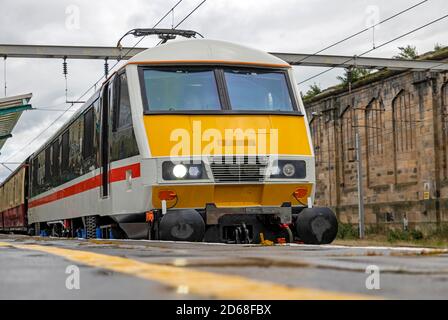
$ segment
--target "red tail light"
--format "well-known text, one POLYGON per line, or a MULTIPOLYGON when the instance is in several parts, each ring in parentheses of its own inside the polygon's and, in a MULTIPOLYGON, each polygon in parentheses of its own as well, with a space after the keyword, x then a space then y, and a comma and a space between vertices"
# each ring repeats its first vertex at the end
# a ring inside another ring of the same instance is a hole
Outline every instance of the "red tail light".
POLYGON ((159 191, 158 195, 158 199, 167 201, 174 200, 177 196, 176 192, 169 190, 165 190, 163 191, 159 191))
POLYGON ((308 194, 308 189, 304 188, 299 188, 295 190, 294 193, 293 192, 295 198, 300 198, 298 199, 306 197, 308 194))

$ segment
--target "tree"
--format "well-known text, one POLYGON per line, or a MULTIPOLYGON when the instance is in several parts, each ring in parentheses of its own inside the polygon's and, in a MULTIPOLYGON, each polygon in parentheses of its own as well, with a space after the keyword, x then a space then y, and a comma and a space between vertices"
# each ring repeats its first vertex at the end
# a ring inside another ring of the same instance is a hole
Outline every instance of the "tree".
POLYGON ((446 47, 438 43, 437 42, 434 46, 434 51, 439 51, 445 48, 446 47))
POLYGON ((308 100, 313 98, 315 96, 321 93, 322 91, 319 85, 315 83, 311 85, 310 84, 309 89, 302 97, 304 100, 308 100))
POLYGON ((353 83, 360 80, 370 74, 370 70, 362 68, 345 68, 344 74, 342 76, 338 76, 337 79, 340 80, 343 85, 346 86, 350 83, 353 83))
POLYGON ((405 59, 409 60, 411 59, 415 59, 418 57, 418 53, 416 47, 414 46, 408 45, 405 47, 398 47, 398 48, 400 51, 400 53, 392 58, 396 59, 405 59))

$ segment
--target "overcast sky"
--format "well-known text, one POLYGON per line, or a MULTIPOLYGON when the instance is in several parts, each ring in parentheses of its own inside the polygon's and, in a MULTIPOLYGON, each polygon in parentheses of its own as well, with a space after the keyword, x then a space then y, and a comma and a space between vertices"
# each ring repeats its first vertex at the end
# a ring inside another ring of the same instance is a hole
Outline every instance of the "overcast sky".
MULTIPOLYGON (((334 42, 388 17, 422 0, 299 0, 209 0, 180 27, 199 31, 207 38, 231 41, 268 51, 312 53, 334 42)), ((1 0, 0 44, 38 44, 114 46, 121 35, 130 29, 138 27, 151 27, 179 0, 105 0, 101 1, 77 0, 1 0)), ((62 61, 50 59, 11 59, 7 60, 7 96, 31 92, 33 96, 31 102, 34 108, 51 108, 59 110, 69 107, 65 104, 65 82, 62 73, 62 61)), ((11 162, 21 161, 43 143, 73 112, 69 112, 32 144, 19 153, 16 152, 25 146, 62 113, 58 111, 34 111, 24 112, 10 139, 6 143, 0 155, 0 162, 7 160, 11 162)), ((393 38, 448 13, 448 0, 430 0, 420 6, 380 26, 375 32, 376 45, 393 38)), ((416 46, 420 54, 432 50, 435 43, 448 45, 448 18, 373 52, 369 56, 390 57, 397 53, 397 47, 409 44, 416 46)), ((69 99, 75 100, 103 74, 103 61, 70 60, 68 66, 69 99)), ((362 53, 372 47, 372 32, 368 32, 323 53, 351 55, 362 53)), ((174 11, 174 17, 170 15, 159 27, 170 27, 174 19, 174 25, 198 4, 201 0, 184 0, 174 11)), ((334 70, 301 86, 299 90, 306 91, 309 85, 315 82, 324 88, 337 83, 336 77, 340 71, 334 70)), ((304 79, 325 69, 310 67, 295 68, 297 80, 304 79)), ((1 60, 0 71, 0 97, 4 96, 3 65, 1 60)), ((158 40, 146 39, 139 46, 147 47, 155 45, 158 40)), ((137 40, 131 36, 124 40, 123 46, 132 46, 137 40)), ((0 181, 9 174, 8 170, 0 167, 0 181)))

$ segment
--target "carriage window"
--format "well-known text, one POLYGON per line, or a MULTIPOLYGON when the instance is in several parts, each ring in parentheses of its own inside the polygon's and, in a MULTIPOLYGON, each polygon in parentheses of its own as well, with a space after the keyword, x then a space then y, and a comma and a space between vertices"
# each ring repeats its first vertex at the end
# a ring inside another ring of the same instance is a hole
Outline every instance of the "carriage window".
POLYGON ((70 174, 69 176, 69 180, 76 178, 82 174, 83 163, 82 154, 82 145, 84 126, 83 117, 79 118, 70 125, 69 134, 69 170, 70 174))
POLYGON ((44 181, 48 188, 51 180, 51 148, 50 146, 45 149, 45 163, 44 176, 45 174, 44 181))
POLYGON ((94 112, 93 108, 90 108, 84 115, 84 133, 82 142, 83 142, 82 152, 83 156, 83 159, 88 159, 94 155, 94 112))
POLYGON ((61 164, 61 172, 63 173, 67 171, 68 171, 69 153, 69 133, 67 130, 62 136, 62 145, 61 164))
POLYGON ((39 167, 38 158, 34 158, 32 162, 32 194, 33 196, 38 194, 38 171, 39 167))
POLYGON ((117 127, 116 125, 117 130, 127 127, 131 126, 132 124, 131 108, 127 81, 126 74, 122 73, 119 77, 119 96, 117 117, 117 127))
POLYGON ((40 152, 37 157, 38 163, 37 182, 38 188, 37 193, 41 193, 45 191, 45 152, 40 152))
POLYGON ((54 187, 57 186, 59 180, 60 174, 59 167, 60 169, 60 162, 59 164, 60 156, 60 149, 59 140, 58 138, 53 142, 52 147, 52 183, 54 187))
POLYGON ((166 69, 144 69, 143 76, 147 103, 146 110, 155 111, 180 111, 187 110, 192 111, 197 110, 201 111, 206 110, 220 110, 221 108, 215 76, 213 70, 186 68, 168 68, 166 69))
POLYGON ((238 70, 234 70, 225 70, 224 72, 232 111, 233 110, 256 111, 294 111, 294 110, 285 74, 283 72, 261 71, 251 71, 242 69, 238 70))

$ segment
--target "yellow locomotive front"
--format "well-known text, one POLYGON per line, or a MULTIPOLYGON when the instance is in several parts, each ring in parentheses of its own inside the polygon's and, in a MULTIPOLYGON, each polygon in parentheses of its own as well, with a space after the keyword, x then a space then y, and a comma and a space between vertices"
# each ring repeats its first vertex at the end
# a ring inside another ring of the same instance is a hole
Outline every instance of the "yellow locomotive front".
POLYGON ((134 96, 141 97, 142 129, 147 140, 147 150, 141 155, 148 160, 142 167, 142 175, 149 182, 151 196, 148 215, 154 238, 167 240, 202 241, 236 243, 257 243, 264 239, 278 242, 300 240, 307 243, 330 243, 337 233, 337 223, 333 213, 327 208, 312 208, 315 181, 314 160, 309 129, 304 109, 294 83, 292 69, 288 64, 269 54, 226 42, 206 40, 189 40, 158 47, 148 54, 135 57, 130 63, 130 72, 138 73, 139 85, 134 96))

